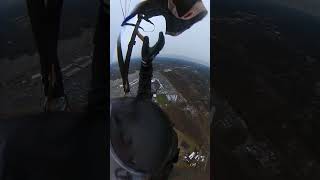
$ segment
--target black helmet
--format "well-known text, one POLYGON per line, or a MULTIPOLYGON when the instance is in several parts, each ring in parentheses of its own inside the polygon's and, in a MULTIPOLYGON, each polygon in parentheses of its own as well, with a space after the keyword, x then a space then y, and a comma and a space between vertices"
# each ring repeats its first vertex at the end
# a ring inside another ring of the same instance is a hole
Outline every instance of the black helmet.
MULTIPOLYGON (((160 107, 151 101, 135 98, 124 97, 112 100, 111 109, 110 136, 110 153, 111 161, 116 163, 122 170, 125 170, 128 176, 155 179, 166 179, 173 166, 173 163, 177 162, 178 158, 177 137, 172 124, 169 120, 167 115, 162 111, 160 107)), ((119 176, 119 171, 115 169, 115 171, 110 173, 111 176, 119 176)))

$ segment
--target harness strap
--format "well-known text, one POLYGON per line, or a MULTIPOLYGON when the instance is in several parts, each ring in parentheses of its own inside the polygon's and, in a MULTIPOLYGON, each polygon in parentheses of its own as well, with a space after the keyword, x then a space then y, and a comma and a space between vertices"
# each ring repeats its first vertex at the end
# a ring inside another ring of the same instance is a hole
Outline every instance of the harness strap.
POLYGON ((143 40, 143 36, 140 34, 139 29, 145 30, 140 26, 140 23, 144 20, 148 22, 153 25, 154 25, 154 23, 150 21, 147 17, 142 14, 138 14, 138 19, 136 23, 136 24, 129 23, 125 21, 122 25, 134 26, 134 30, 131 37, 130 41, 128 45, 128 48, 125 59, 124 59, 122 51, 121 40, 121 33, 118 37, 117 42, 117 47, 118 63, 122 79, 123 83, 123 88, 126 95, 129 91, 130 93, 130 87, 128 79, 128 74, 131 57, 132 51, 134 46, 136 42, 135 40, 137 36, 142 40, 143 40))
POLYGON ((121 75, 123 82, 123 86, 125 94, 128 94, 126 93, 130 92, 130 88, 128 78, 128 74, 131 56, 133 48, 136 42, 135 39, 138 33, 139 28, 141 28, 140 25, 141 22, 143 18, 143 16, 142 14, 138 14, 138 20, 136 24, 133 32, 129 43, 128 46, 128 48, 125 59, 124 61, 122 52, 121 43, 121 33, 119 36, 117 42, 117 46, 118 62, 121 75))

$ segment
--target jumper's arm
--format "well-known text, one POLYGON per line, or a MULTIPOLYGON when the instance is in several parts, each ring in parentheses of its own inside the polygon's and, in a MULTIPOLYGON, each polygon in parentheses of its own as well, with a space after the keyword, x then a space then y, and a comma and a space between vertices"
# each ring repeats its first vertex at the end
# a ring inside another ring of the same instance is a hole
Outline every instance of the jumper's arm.
POLYGON ((165 40, 164 36, 162 32, 159 33, 159 38, 157 42, 153 47, 149 47, 149 39, 146 35, 143 39, 143 44, 141 54, 142 58, 140 70, 139 79, 139 85, 138 89, 137 98, 150 99, 152 98, 151 87, 151 81, 153 73, 153 71, 152 62, 157 54, 161 51, 164 46, 165 42, 165 40))

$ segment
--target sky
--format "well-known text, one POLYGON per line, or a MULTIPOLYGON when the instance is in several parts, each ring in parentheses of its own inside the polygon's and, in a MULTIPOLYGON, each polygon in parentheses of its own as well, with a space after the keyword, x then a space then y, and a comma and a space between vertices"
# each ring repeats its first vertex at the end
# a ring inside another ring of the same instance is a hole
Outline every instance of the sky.
MULTIPOLYGON (((206 17, 178 36, 173 37, 168 35, 165 35, 166 42, 164 47, 158 56, 173 57, 186 57, 186 60, 195 61, 198 63, 210 66, 210 0, 203 0, 203 2, 208 11, 208 13, 206 17)), ((120 25, 124 18, 122 13, 121 8, 120 0, 110 0, 110 11, 111 9, 110 18, 110 37, 111 63, 117 61, 116 44, 117 39, 120 32, 122 37, 122 44, 123 54, 125 57, 127 45, 131 36, 133 28, 129 27, 121 28, 120 25)), ((158 37, 158 33, 161 31, 165 32, 165 20, 162 16, 158 16, 150 19, 155 25, 155 27, 147 23, 142 23, 141 25, 146 31, 150 31, 155 30, 152 32, 145 32, 141 31, 142 34, 149 36, 150 40, 150 44, 153 45, 157 41, 158 37)), ((141 49, 142 43, 137 37, 132 56, 133 57, 141 57, 141 49)), ((140 2, 139 0, 131 0, 130 11, 134 8, 136 4, 140 2)), ((121 0, 123 7, 125 6, 125 0, 121 0)), ((130 22, 134 23, 136 20, 136 18, 130 21, 130 22)))

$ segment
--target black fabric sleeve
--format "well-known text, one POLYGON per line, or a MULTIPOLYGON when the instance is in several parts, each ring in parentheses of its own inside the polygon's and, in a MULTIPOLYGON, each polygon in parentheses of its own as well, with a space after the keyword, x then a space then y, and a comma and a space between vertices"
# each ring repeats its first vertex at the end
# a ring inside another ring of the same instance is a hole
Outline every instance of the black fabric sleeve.
POLYGON ((153 70, 152 63, 147 64, 147 65, 142 62, 141 63, 141 64, 139 76, 139 85, 138 89, 137 98, 142 99, 151 99, 152 97, 151 86, 151 82, 153 74, 153 70))

